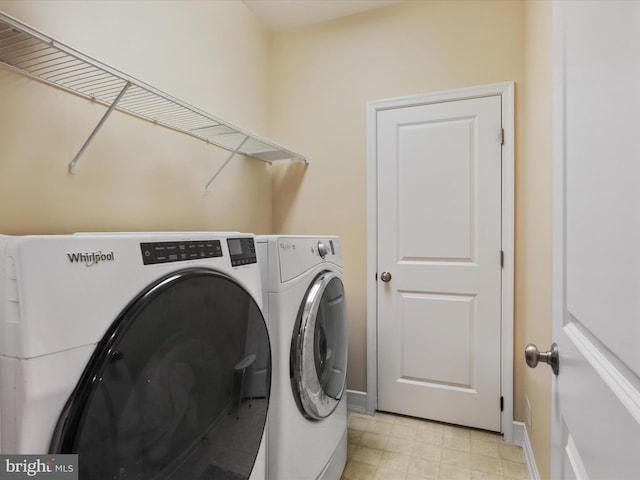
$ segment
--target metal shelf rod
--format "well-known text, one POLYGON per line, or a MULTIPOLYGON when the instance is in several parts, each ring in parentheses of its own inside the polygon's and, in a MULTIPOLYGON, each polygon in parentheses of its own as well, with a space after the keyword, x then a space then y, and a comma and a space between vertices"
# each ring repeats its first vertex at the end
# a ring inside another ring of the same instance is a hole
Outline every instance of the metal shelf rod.
POLYGON ((204 194, 207 195, 208 193, 208 188, 215 179, 238 152, 249 138, 249 136, 245 136, 243 140, 231 153, 225 161, 219 168, 207 183, 204 188, 204 194))
POLYGON ((128 81, 120 93, 113 102, 103 116, 98 124, 94 129, 79 151, 69 165, 69 171, 71 174, 75 174, 76 165, 78 161, 84 152, 95 136, 101 128, 115 108, 117 104, 122 97, 124 95, 131 84, 128 81))

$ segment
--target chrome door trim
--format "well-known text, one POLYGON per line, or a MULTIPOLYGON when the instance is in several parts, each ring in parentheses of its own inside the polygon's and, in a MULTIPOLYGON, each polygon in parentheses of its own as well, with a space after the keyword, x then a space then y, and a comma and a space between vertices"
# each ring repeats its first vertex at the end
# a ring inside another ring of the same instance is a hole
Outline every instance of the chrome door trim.
MULTIPOLYGON (((336 278, 342 283, 340 275, 334 272, 326 271, 321 274, 315 279, 307 293, 299 322, 299 330, 294 333, 298 336, 294 340, 295 354, 291 358, 295 360, 294 371, 294 380, 301 405, 305 415, 309 418, 316 420, 321 420, 329 416, 336 409, 343 394, 346 384, 346 368, 340 392, 334 398, 325 392, 319 380, 315 365, 314 339, 317 316, 324 292, 331 281, 336 278)), ((346 323, 346 317, 342 320, 346 323)))

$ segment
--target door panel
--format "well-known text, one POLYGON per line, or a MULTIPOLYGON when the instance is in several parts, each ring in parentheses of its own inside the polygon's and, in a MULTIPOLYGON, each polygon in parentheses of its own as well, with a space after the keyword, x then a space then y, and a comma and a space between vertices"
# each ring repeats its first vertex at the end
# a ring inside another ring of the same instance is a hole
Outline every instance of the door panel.
POLYGON ((639 195, 637 185, 640 178, 640 140, 636 132, 640 98, 637 89, 640 81, 640 5, 636 2, 589 2, 590 7, 568 5, 569 16, 566 25, 566 80, 567 84, 565 128, 567 151, 565 161, 568 174, 566 178, 566 246, 567 310, 635 372, 640 374, 640 321, 626 323, 624 329, 611 328, 612 319, 628 317, 640 318, 640 293, 636 273, 640 267, 639 195))
POLYGON ((163 480, 193 478, 249 478, 262 440, 270 394, 271 355, 266 325, 260 309, 247 291, 229 277, 211 270, 194 268, 179 271, 161 279, 136 298, 114 322, 97 346, 76 388, 67 402, 58 422, 51 445, 52 453, 78 453, 80 477, 95 480, 119 478, 138 478, 163 480))
POLYGON ((553 335, 560 352, 560 371, 553 381, 552 414, 552 478, 636 479, 640 470, 640 349, 640 252, 639 177, 640 141, 632 125, 636 124, 640 98, 637 86, 640 81, 640 5, 636 2, 560 2, 554 6, 554 72, 556 79, 554 90, 554 282, 553 335))
POLYGON ((637 453, 640 442, 640 430, 638 426, 638 406, 635 407, 636 416, 634 420, 633 407, 626 409, 624 403, 634 399, 624 389, 624 378, 621 374, 622 365, 614 365, 602 354, 603 346, 583 328, 575 318, 570 317, 563 330, 562 359, 560 375, 562 375, 561 404, 563 421, 566 426, 567 435, 565 449, 568 453, 572 452, 572 468, 579 474, 578 478, 615 479, 636 478, 640 463, 637 453), (582 474, 575 466, 581 466, 585 469, 582 474), (633 468, 634 476, 629 476, 629 468, 633 468), (582 459, 578 463, 575 459, 582 459))
POLYGON ((398 199, 398 209, 403 213, 398 218, 399 224, 398 233, 399 259, 409 261, 470 260, 473 252, 472 231, 472 218, 474 210, 471 180, 473 160, 470 142, 473 137, 473 119, 463 119, 449 120, 445 119, 399 126, 398 135, 398 156, 404 160, 398 166, 398 199), (440 202, 425 202, 425 191, 429 191, 429 198, 447 199, 446 209, 440 202), (436 162, 425 161, 425 152, 443 160, 436 162), (424 228, 429 225, 429 234, 424 236, 424 228))
POLYGON ((426 418, 499 431, 500 425, 501 233, 501 97, 497 95, 470 99, 384 110, 378 112, 378 270, 391 272, 391 281, 378 283, 378 409, 426 418))
POLYGON ((421 294, 400 291, 402 319, 404 323, 401 329, 403 335, 400 347, 403 357, 400 370, 397 374, 398 378, 413 379, 434 384, 471 387, 472 367, 470 361, 472 357, 470 332, 473 331, 474 317, 474 297, 421 294), (458 346, 455 357, 449 355, 448 346, 455 342, 458 346))

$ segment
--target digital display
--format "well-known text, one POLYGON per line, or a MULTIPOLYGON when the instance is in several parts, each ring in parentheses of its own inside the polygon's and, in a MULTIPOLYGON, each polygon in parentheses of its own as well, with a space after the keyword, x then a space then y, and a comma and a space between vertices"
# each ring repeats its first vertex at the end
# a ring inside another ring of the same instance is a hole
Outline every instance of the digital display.
POLYGON ((227 240, 232 266, 239 266, 257 263, 257 259, 254 242, 253 238, 231 238, 227 240))
POLYGON ((228 239, 228 243, 229 251, 231 255, 241 255, 246 252, 243 252, 243 244, 242 239, 228 239))

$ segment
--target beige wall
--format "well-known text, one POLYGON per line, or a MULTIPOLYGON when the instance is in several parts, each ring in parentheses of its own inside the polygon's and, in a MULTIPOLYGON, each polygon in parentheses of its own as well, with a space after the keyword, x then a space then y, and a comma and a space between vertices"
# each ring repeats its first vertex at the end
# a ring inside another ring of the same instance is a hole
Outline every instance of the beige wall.
MULTIPOLYGON (((297 165, 282 165, 274 169, 274 227, 280 231, 301 233, 328 232, 340 235, 343 241, 349 321, 350 346, 348 384, 350 389, 366 391, 366 106, 368 101, 513 80, 519 86, 524 77, 524 4, 520 2, 457 1, 453 2, 408 2, 300 30, 284 32, 273 37, 273 136, 293 144, 300 151, 312 156, 313 160, 305 173, 297 165)), ((517 106, 523 102, 516 86, 517 106)))
POLYGON ((520 158, 516 178, 517 203, 516 230, 516 308, 515 351, 516 355, 515 374, 515 415, 520 420, 526 422, 525 396, 531 407, 531 424, 526 424, 541 478, 550 478, 550 406, 551 373, 549 368, 528 369, 522 359, 526 343, 535 343, 541 349, 547 350, 551 343, 551 222, 552 180, 552 62, 551 3, 544 1, 530 1, 526 4, 525 45, 525 80, 520 89, 523 100, 523 123, 519 129, 520 158))
MULTIPOLYGON (((117 112, 112 115, 80 161, 75 177, 67 173, 67 166, 104 113, 104 107, 0 68, 0 146, 0 232, 7 234, 62 233, 83 230, 240 230, 262 233, 271 232, 271 167, 258 161, 240 157, 229 165, 212 185, 208 196, 203 195, 204 185, 229 153, 194 139, 117 112)), ((0 1, 0 9, 71 46, 198 107, 268 138, 270 131, 269 33, 240 1, 196 2, 100 1, 0 1)))
POLYGON ((551 38, 549 1, 410 2, 306 28, 279 33, 273 37, 273 138, 286 142, 314 158, 308 169, 295 164, 284 164, 274 169, 274 229, 284 233, 334 233, 342 236, 345 253, 345 273, 349 304, 349 365, 348 388, 365 392, 366 388, 366 101, 514 80, 516 84, 516 204, 515 386, 514 419, 525 422, 524 397, 528 397, 533 413, 533 425, 527 426, 542 477, 549 478, 549 451, 550 372, 525 369, 522 353, 527 342, 547 346, 550 342, 550 221, 551 181, 550 172, 551 38))

